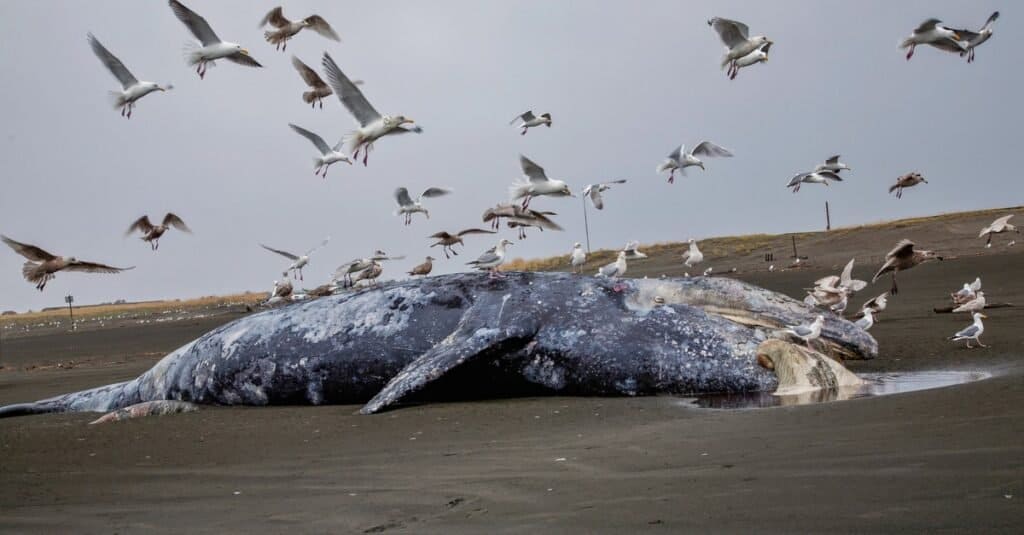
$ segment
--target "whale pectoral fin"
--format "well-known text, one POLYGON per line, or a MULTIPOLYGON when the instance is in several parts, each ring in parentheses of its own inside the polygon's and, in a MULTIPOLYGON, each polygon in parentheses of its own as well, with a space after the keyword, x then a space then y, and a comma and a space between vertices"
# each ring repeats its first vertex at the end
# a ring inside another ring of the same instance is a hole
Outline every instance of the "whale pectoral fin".
POLYGON ((421 390, 430 383, 440 378, 453 369, 473 359, 516 351, 527 345, 534 337, 536 330, 525 328, 488 328, 482 327, 472 331, 458 330, 440 343, 407 365, 372 399, 359 412, 363 414, 370 414, 378 412, 400 401, 409 395, 421 390))

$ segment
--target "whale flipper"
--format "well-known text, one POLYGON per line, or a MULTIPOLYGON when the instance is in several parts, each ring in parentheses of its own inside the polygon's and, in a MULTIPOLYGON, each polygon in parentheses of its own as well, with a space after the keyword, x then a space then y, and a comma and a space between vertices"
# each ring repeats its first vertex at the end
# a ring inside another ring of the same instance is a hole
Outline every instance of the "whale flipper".
POLYGON ((512 326, 497 328, 480 326, 474 329, 461 328, 443 341, 405 366, 398 374, 359 411, 362 414, 372 414, 383 410, 445 375, 449 371, 473 359, 504 354, 516 351, 526 346, 533 339, 537 329, 512 326))

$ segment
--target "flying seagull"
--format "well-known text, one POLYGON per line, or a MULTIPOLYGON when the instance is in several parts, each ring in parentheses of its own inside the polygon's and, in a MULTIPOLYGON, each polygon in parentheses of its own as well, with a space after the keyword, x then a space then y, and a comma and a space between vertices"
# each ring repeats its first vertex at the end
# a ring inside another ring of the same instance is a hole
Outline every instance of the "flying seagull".
POLYGON ((544 169, 523 155, 520 155, 520 163, 525 181, 517 183, 510 187, 510 196, 512 201, 523 199, 522 208, 527 209, 531 199, 536 196, 573 196, 565 181, 547 178, 544 169))
POLYGON ((908 49, 906 59, 910 60, 913 55, 916 46, 922 44, 929 44, 940 48, 943 43, 951 43, 958 47, 962 50, 966 49, 967 44, 961 40, 961 36, 954 30, 943 25, 939 19, 931 18, 921 23, 911 34, 899 44, 901 49, 908 49))
POLYGON ((97 263, 81 261, 73 257, 56 256, 36 246, 18 242, 0 234, 0 239, 17 253, 28 259, 24 264, 22 270, 23 277, 29 282, 36 283, 36 287, 39 291, 43 290, 47 282, 55 278, 55 273, 59 271, 71 271, 97 273, 116 273, 127 270, 134 269, 134 266, 125 268, 114 267, 97 263))
POLYGON ((589 196, 595 208, 599 210, 602 210, 604 206, 602 194, 605 191, 609 190, 613 184, 622 184, 628 181, 625 179, 621 179, 594 184, 587 184, 582 191, 582 195, 586 197, 589 196))
POLYGON ((509 228, 519 228, 519 239, 525 239, 525 227, 536 227, 542 231, 546 229, 558 231, 564 230, 548 216, 558 215, 550 211, 538 211, 522 207, 518 204, 500 204, 485 211, 482 218, 483 222, 491 222, 493 228, 498 230, 502 218, 506 219, 509 228))
POLYGON ((715 157, 732 157, 733 153, 727 149, 708 141, 702 141, 694 147, 691 153, 686 151, 685 145, 681 145, 668 155, 666 160, 657 168, 657 172, 661 173, 666 170, 670 170, 669 183, 674 183, 674 175, 677 170, 682 176, 686 176, 685 167, 698 166, 703 170, 705 169, 704 164, 697 156, 715 157))
POLYGON ((424 262, 412 268, 408 273, 408 275, 413 276, 424 276, 429 274, 432 270, 432 263, 435 259, 431 256, 427 256, 424 262))
POLYGON ((505 248, 514 244, 506 239, 501 239, 496 246, 489 249, 479 256, 476 260, 468 262, 467 264, 481 270, 486 269, 490 271, 489 278, 501 278, 505 277, 498 272, 498 267, 505 262, 506 253, 505 248))
POLYGON ((764 45, 773 43, 768 38, 762 35, 749 38, 749 29, 747 25, 737 21, 718 17, 706 21, 718 34, 726 48, 726 52, 722 59, 721 68, 729 67, 728 75, 732 78, 738 69, 736 64, 739 59, 753 52, 764 45))
POLYGON ((333 93, 331 89, 323 80, 315 70, 310 67, 293 55, 292 58, 292 64, 298 72, 305 83, 311 90, 302 93, 302 100, 315 108, 319 103, 320 108, 323 108, 323 99, 333 93))
POLYGON ((278 6, 267 13, 261 21, 259 27, 263 27, 269 24, 277 29, 265 32, 265 38, 269 43, 274 44, 276 49, 286 50, 287 41, 303 29, 308 28, 325 37, 340 42, 340 37, 320 15, 312 15, 294 22, 284 17, 282 7, 278 6))
POLYGON ((152 250, 157 250, 159 247, 159 239, 168 229, 172 227, 185 232, 191 233, 191 231, 182 219, 178 216, 172 213, 168 212, 163 219, 160 225, 153 225, 148 216, 144 215, 132 223, 126 232, 125 237, 136 231, 143 232, 142 240, 150 243, 152 250))
MULTIPOLYGON (((878 315, 887 308, 887 299, 889 295, 889 291, 887 291, 867 301, 862 305, 861 310, 858 315, 862 316, 869 311, 874 315, 878 315)), ((877 317, 873 317, 873 323, 878 321, 877 317)))
POLYGON ((120 109, 122 116, 130 119, 135 103, 146 95, 155 91, 166 91, 174 87, 170 84, 162 86, 154 82, 139 81, 124 65, 120 60, 106 49, 90 32, 87 39, 94 53, 106 67, 121 84, 122 88, 121 92, 111 91, 115 107, 120 109))
POLYGON ((412 214, 419 212, 424 213, 429 220, 429 211, 421 204, 422 198, 433 198, 443 196, 451 193, 451 190, 437 187, 430 187, 425 190, 414 200, 410 197, 407 187, 399 187, 394 191, 394 196, 398 205, 395 215, 404 215, 404 225, 410 225, 412 221, 412 214))
POLYGON ((912 241, 905 239, 899 242, 886 256, 886 261, 873 277, 871 282, 873 283, 886 272, 891 272, 892 276, 892 286, 889 292, 892 295, 896 295, 898 291, 896 280, 896 272, 910 269, 920 264, 933 260, 940 260, 944 259, 933 251, 925 250, 915 250, 915 245, 912 241))
POLYGON ((978 32, 972 32, 968 30, 957 30, 961 37, 967 41, 967 45, 966 50, 960 52, 961 56, 967 55, 967 62, 970 63, 974 61, 976 48, 988 40, 992 35, 992 26, 999 16, 999 12, 997 11, 990 15, 985 24, 978 32))
POLYGON ((169 0, 169 4, 176 17, 181 21, 200 42, 200 46, 190 42, 185 53, 187 64, 197 66, 196 72, 203 80, 208 64, 213 65, 215 60, 224 59, 243 65, 253 67, 263 67, 250 56, 248 51, 238 44, 220 40, 205 19, 176 0, 169 0))
POLYGON ((519 126, 522 130, 521 135, 526 135, 528 128, 544 125, 550 128, 552 124, 552 119, 550 113, 542 113, 539 118, 533 114, 532 110, 529 110, 518 116, 509 123, 511 124, 520 123, 519 126))
POLYGON ((840 161, 840 155, 835 155, 825 160, 825 162, 816 166, 814 172, 828 171, 838 173, 845 170, 850 172, 852 169, 848 165, 840 161))
POLYGON ((329 237, 323 240, 319 245, 309 250, 304 254, 300 256, 289 252, 272 248, 262 244, 260 246, 269 251, 285 257, 292 261, 288 268, 281 274, 287 278, 289 272, 293 272, 293 275, 297 275, 299 280, 303 280, 302 268, 309 264, 311 254, 321 247, 326 246, 330 239, 329 237))
POLYGON ((978 237, 986 237, 986 246, 990 246, 993 234, 998 234, 1006 232, 1015 232, 1019 234, 1020 230, 1012 224, 1008 223, 1009 219, 1013 217, 1013 213, 999 218, 994 221, 989 225, 982 229, 978 237))
POLYGON ((474 228, 468 228, 454 234, 444 231, 438 232, 428 237, 438 240, 429 247, 441 246, 446 258, 450 258, 449 253, 457 256, 458 253, 454 250, 454 245, 459 244, 465 246, 462 237, 471 234, 494 234, 495 231, 486 230, 474 228))
POLYGON ((889 193, 896 192, 896 197, 901 199, 904 188, 912 187, 921 183, 929 183, 923 176, 916 172, 911 172, 897 178, 896 183, 889 188, 889 193))
POLYGON ((572 266, 575 273, 581 273, 586 262, 586 254, 583 249, 581 243, 577 242, 574 245, 570 255, 570 265, 572 266))
POLYGON ((334 147, 330 147, 320 136, 312 132, 289 122, 289 127, 294 131, 309 140, 317 148, 321 155, 313 157, 314 170, 314 174, 322 176, 325 180, 329 167, 334 163, 341 161, 345 162, 351 165, 352 161, 342 151, 343 141, 339 141, 334 147))
POLYGON ((371 267, 372 265, 377 264, 383 261, 396 260, 400 260, 406 258, 403 256, 390 257, 383 251, 377 249, 371 257, 356 259, 341 265, 334 271, 333 280, 342 280, 347 287, 354 283, 352 276, 371 267))
POLYGON ((815 183, 829 185, 828 180, 839 181, 843 180, 836 172, 828 171, 816 171, 812 172, 805 172, 794 175, 786 186, 792 188, 792 193, 796 193, 800 190, 802 183, 815 183))
POLYGON ((739 70, 745 67, 768 61, 768 53, 771 43, 769 42, 761 46, 757 49, 743 57, 736 60, 735 67, 729 75, 729 79, 735 79, 738 74, 739 70))
POLYGON ((421 133, 422 129, 418 125, 408 129, 404 124, 414 124, 413 120, 402 115, 392 116, 379 114, 368 101, 355 83, 343 73, 328 53, 324 52, 322 63, 327 80, 331 87, 342 103, 357 121, 358 129, 347 137, 349 151, 353 159, 358 159, 358 152, 363 149, 363 164, 367 165, 368 153, 377 139, 389 135, 403 134, 411 132, 421 133))
POLYGON ((976 341, 980 347, 984 348, 989 347, 980 342, 980 337, 984 331, 984 326, 981 319, 988 317, 986 315, 979 312, 972 313, 973 323, 969 326, 954 334, 949 340, 956 342, 962 340, 966 342, 966 348, 973 348, 970 343, 971 340, 976 341))

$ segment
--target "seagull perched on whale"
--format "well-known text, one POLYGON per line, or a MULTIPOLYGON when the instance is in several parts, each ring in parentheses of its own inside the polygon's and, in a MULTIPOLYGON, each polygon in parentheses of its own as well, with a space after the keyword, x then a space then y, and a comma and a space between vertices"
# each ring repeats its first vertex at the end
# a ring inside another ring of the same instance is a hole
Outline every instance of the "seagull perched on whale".
POLYGON ((413 120, 402 115, 382 115, 371 105, 355 83, 344 74, 326 51, 323 56, 322 62, 329 85, 345 107, 357 121, 358 129, 346 137, 352 158, 357 160, 359 152, 363 150, 363 164, 367 165, 368 153, 375 141, 384 136, 411 133, 421 133, 423 129, 418 126, 406 127, 405 124, 414 124, 413 120))
POLYGON ((509 189, 512 202, 523 198, 522 208, 527 209, 531 199, 536 196, 573 196, 568 185, 565 181, 548 178, 543 168, 524 156, 520 154, 520 164, 525 180, 514 184, 509 189))
POLYGON ((514 244, 507 239, 503 239, 498 242, 496 246, 489 249, 482 254, 474 261, 467 262, 467 264, 481 270, 486 269, 490 271, 489 278, 505 278, 499 272, 498 267, 504 263, 506 259, 506 247, 514 244))
POLYGON ((824 315, 818 315, 811 323, 791 326, 783 331, 804 341, 807 346, 810 347, 810 342, 820 336, 824 320, 824 315))
POLYGON ((574 273, 582 273, 582 269, 586 262, 586 254, 584 251, 581 243, 577 242, 574 245, 570 255, 570 264, 573 268, 574 273))
POLYGON ((537 126, 544 125, 550 128, 552 124, 552 119, 550 113, 543 113, 538 117, 533 114, 532 110, 528 110, 511 121, 510 124, 520 123, 519 126, 522 130, 521 135, 525 135, 528 129, 537 126))
POLYGON ((59 271, 71 271, 97 273, 114 273, 134 269, 134 267, 120 268, 97 263, 81 261, 73 257, 56 256, 36 246, 18 242, 0 234, 0 239, 20 255, 28 259, 23 265, 22 270, 23 277, 28 281, 36 284, 36 289, 42 292, 47 282, 55 278, 55 273, 59 271))
POLYGON ((254 67, 262 67, 262 65, 250 56, 248 51, 238 44, 221 40, 216 34, 205 19, 176 0, 169 0, 169 4, 176 17, 181 21, 200 42, 201 46, 191 43, 187 46, 185 56, 189 65, 195 65, 197 74, 203 79, 208 65, 213 65, 216 59, 225 59, 242 65, 254 67))
POLYGON ((277 29, 265 32, 265 38, 269 43, 274 44, 277 49, 285 50, 288 41, 303 29, 307 28, 325 37, 340 42, 340 38, 327 21, 318 15, 312 15, 297 21, 292 21, 283 16, 283 7, 277 6, 267 13, 261 21, 259 27, 263 27, 269 24, 277 29))
POLYGON ((112 91, 115 107, 120 107, 121 115, 130 119, 135 104, 138 100, 155 91, 163 92, 173 88, 171 84, 162 86, 154 82, 139 81, 124 65, 120 60, 106 49, 90 32, 87 39, 94 53, 121 84, 123 90, 119 92, 112 91))
POLYGON ((921 23, 912 33, 900 43, 900 49, 909 49, 906 58, 909 61, 913 55, 917 45, 923 44, 927 44, 942 48, 943 44, 952 44, 963 50, 967 48, 967 43, 961 40, 961 36, 954 30, 941 24, 941 20, 934 18, 930 18, 921 23))
POLYGON ((665 161, 657 167, 656 172, 661 173, 666 170, 670 170, 670 174, 668 179, 668 183, 674 183, 674 175, 677 170, 681 175, 686 176, 685 167, 697 166, 705 171, 704 163, 696 156, 717 157, 732 157, 733 153, 727 149, 709 141, 700 141, 691 152, 687 152, 685 145, 681 145, 668 155, 665 161))
POLYGON ((191 231, 182 219, 173 213, 167 212, 160 225, 155 225, 149 220, 148 216, 144 215, 132 223, 126 232, 125 236, 129 235, 137 230, 143 232, 142 240, 150 242, 152 250, 157 250, 159 247, 159 238, 168 230, 172 227, 185 232, 191 233, 191 231))
POLYGON ((352 161, 342 151, 343 141, 339 141, 334 147, 329 146, 320 136, 312 132, 294 124, 289 123, 289 127, 294 131, 308 140, 316 147, 321 154, 313 157, 314 170, 314 174, 322 176, 325 180, 330 165, 342 161, 351 165, 352 161))
POLYGON ((429 220, 429 211, 423 206, 421 202, 423 198, 432 198, 450 194, 452 190, 436 187, 430 187, 424 190, 414 201, 410 196, 406 187, 400 187, 395 190, 394 196, 399 207, 396 211, 394 215, 404 215, 404 225, 410 225, 412 221, 412 214, 419 212, 424 213, 429 220))
POLYGON ((749 38, 749 29, 747 25, 737 21, 718 17, 706 21, 718 34, 726 48, 726 52, 722 59, 721 68, 729 67, 728 74, 732 80, 735 76, 735 72, 738 71, 737 61, 765 45, 769 45, 773 42, 763 35, 749 38))
POLYGON ((300 256, 289 252, 272 248, 262 244, 260 246, 269 251, 285 257, 294 262, 281 274, 287 278, 289 272, 293 272, 300 280, 303 280, 302 269, 309 264, 311 254, 322 247, 326 246, 330 239, 329 237, 323 240, 319 245, 309 250, 304 254, 300 256))

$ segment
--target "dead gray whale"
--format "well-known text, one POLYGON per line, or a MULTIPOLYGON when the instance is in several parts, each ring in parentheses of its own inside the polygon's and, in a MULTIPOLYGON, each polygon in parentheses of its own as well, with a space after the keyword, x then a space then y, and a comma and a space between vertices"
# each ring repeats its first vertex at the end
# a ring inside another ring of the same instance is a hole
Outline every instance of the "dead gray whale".
MULTIPOLYGON (((784 326, 807 321, 821 312, 785 296, 728 278, 630 279, 619 281, 559 273, 512 273, 497 281, 478 274, 454 274, 400 282, 296 304, 248 316, 215 329, 171 353, 136 379, 39 401, 0 407, 0 416, 73 411, 111 411, 150 401, 170 400, 219 405, 341 404, 364 403, 361 413, 373 413, 398 403, 467 397, 550 394, 598 396, 772 391, 779 387, 780 367, 787 366, 784 353, 798 358, 808 352, 780 352, 776 346, 770 359, 759 348, 784 326)), ((837 358, 874 358, 878 343, 868 334, 843 318, 829 315, 812 353, 837 358)), ((831 367, 813 365, 817 375, 830 374, 831 367)))

